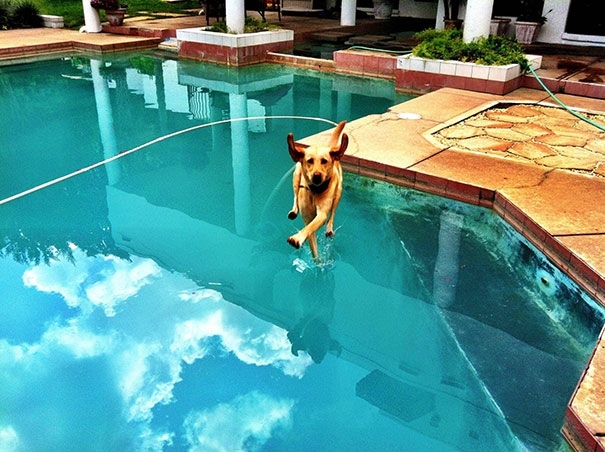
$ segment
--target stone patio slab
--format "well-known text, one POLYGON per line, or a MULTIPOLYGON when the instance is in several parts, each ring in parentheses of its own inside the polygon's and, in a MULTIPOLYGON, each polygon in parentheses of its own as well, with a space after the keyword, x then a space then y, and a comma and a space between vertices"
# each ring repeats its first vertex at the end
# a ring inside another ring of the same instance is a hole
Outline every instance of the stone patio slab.
POLYGON ((605 233, 605 211, 602 207, 605 203, 605 185, 601 179, 561 170, 555 170, 545 173, 544 180, 536 185, 530 184, 521 188, 502 188, 501 193, 544 228, 549 233, 554 236, 605 233))
POLYGON ((477 186, 491 190, 532 186, 538 185, 543 179, 547 170, 538 166, 472 152, 446 150, 433 157, 429 160, 423 161, 409 168, 419 172, 477 186))

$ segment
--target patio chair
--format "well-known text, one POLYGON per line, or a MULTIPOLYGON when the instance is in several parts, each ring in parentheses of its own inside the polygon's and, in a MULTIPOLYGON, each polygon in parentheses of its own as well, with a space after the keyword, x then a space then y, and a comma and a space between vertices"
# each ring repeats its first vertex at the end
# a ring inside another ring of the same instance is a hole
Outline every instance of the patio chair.
POLYGON ((211 17, 216 17, 216 20, 225 19, 225 0, 201 0, 200 3, 202 10, 200 14, 203 12, 206 17, 206 21, 207 25, 210 25, 209 21, 211 17))

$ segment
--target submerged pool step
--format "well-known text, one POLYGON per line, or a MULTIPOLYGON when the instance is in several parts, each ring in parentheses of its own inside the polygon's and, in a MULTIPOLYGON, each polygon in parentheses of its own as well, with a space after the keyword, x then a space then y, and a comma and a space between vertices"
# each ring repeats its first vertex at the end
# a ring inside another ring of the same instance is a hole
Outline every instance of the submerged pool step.
POLYGON ((174 38, 170 38, 161 42, 158 46, 159 49, 162 50, 174 53, 178 53, 178 43, 176 39, 174 38))
POLYGON ((330 31, 314 33, 310 36, 313 40, 322 42, 339 43, 343 43, 347 41, 355 35, 350 33, 330 31))
POLYGON ((379 370, 374 370, 356 384, 356 394, 360 397, 394 417, 402 420, 405 422, 410 422, 423 416, 433 410, 435 406, 435 400, 433 394, 420 388, 412 386, 391 377, 379 370))

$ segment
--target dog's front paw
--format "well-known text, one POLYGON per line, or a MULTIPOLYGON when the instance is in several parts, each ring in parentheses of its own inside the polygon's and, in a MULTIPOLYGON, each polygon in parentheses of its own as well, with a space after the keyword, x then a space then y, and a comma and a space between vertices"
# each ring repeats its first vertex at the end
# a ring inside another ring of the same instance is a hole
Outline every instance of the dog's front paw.
POLYGON ((334 233, 333 226, 331 225, 327 225, 326 227, 325 236, 329 238, 330 238, 334 237, 335 231, 334 233))
POLYGON ((292 236, 288 238, 287 241, 290 245, 297 249, 299 249, 301 245, 300 241, 294 236, 292 236))
POLYGON ((292 220, 296 219, 298 212, 294 210, 292 210, 288 213, 288 217, 291 221, 292 220))

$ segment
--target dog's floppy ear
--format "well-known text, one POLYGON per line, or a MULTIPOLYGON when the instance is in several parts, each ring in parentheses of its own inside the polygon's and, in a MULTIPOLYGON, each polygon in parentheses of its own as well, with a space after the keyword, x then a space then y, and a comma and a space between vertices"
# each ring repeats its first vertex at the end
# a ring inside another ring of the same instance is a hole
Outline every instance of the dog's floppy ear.
POLYGON ((341 121, 336 127, 333 132, 329 142, 328 145, 331 149, 334 149, 338 147, 338 140, 346 123, 346 121, 341 121))
POLYGON ((303 160, 305 154, 304 149, 305 147, 301 145, 294 142, 294 138, 292 133, 289 133, 287 137, 288 148, 291 157, 294 162, 298 162, 303 160))
POLYGON ((348 146, 348 135, 343 133, 342 137, 341 142, 339 147, 336 146, 332 148, 330 152, 330 156, 335 160, 340 160, 343 156, 348 146))

